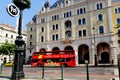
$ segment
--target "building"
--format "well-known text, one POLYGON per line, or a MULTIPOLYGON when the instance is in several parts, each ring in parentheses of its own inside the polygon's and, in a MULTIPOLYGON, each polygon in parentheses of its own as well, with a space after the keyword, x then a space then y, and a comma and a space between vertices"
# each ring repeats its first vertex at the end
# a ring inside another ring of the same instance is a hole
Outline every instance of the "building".
MULTIPOLYGON (((0 24, 0 45, 7 42, 15 44, 16 36, 18 36, 17 29, 14 27, 7 24, 0 24)), ((23 39, 25 42, 26 44, 26 39, 27 35, 26 31, 23 31, 22 35, 23 39)), ((0 59, 3 58, 7 57, 5 58, 7 58, 7 63, 8 61, 8 57, 2 55, 0 55, 1 56, 0 59)))
POLYGON ((27 58, 32 55, 30 54, 35 51, 40 51, 41 49, 46 50, 67 50, 71 49, 75 50, 76 56, 76 61, 78 65, 80 64, 84 64, 86 59, 90 62, 88 63, 92 65, 97 61, 98 64, 117 64, 117 56, 119 53, 118 36, 116 35, 118 28, 115 28, 117 24, 120 24, 120 0, 58 0, 52 5, 50 5, 50 1, 46 0, 46 3, 44 4, 42 8, 33 18, 27 25, 27 36, 27 58))
MULTIPOLYGON (((15 44, 14 43, 16 39, 16 36, 18 36, 17 29, 14 27, 7 24, 0 24, 0 44, 8 42, 11 43, 15 44)), ((23 31, 22 36, 24 41, 26 42, 26 35, 27 37, 26 31, 23 31)))

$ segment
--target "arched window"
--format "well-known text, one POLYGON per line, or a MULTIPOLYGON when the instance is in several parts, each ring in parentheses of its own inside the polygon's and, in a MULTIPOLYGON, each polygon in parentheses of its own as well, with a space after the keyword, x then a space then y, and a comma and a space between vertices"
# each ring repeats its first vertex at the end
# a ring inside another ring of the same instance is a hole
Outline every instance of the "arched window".
POLYGON ((81 19, 78 20, 78 25, 81 25, 81 19))
POLYGON ((41 36, 41 42, 45 41, 44 40, 44 36, 41 36))
POLYGON ((120 24, 120 18, 117 18, 117 24, 120 24))
POLYGON ((103 4, 101 2, 100 4, 100 9, 102 9, 103 8, 103 4))
POLYGON ((54 26, 53 24, 52 29, 55 30, 55 25, 54 26))
POLYGON ((44 27, 42 27, 41 30, 41 32, 44 32, 44 27))
POLYGON ((81 37, 82 35, 82 31, 80 29, 78 32, 78 36, 81 37))
POLYGON ((102 34, 104 33, 104 28, 105 27, 101 26, 99 28, 99 33, 102 34))
POLYGON ((83 36, 86 36, 86 30, 83 30, 83 36))
POLYGON ((100 14, 98 16, 98 21, 103 21, 103 16, 104 15, 100 14))
POLYGON ((84 17, 82 20, 83 25, 84 24, 86 24, 86 19, 84 17))
POLYGON ((55 35, 52 35, 52 39, 54 42, 55 38, 55 35))

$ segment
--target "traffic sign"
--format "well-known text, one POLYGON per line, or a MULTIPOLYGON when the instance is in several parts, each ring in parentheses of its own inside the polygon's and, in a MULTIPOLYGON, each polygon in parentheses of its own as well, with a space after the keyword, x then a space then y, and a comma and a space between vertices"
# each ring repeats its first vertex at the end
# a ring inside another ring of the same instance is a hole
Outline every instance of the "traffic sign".
POLYGON ((6 9, 7 9, 7 11, 10 16, 14 17, 18 15, 19 11, 16 5, 15 5, 11 3, 11 4, 8 5, 6 9))

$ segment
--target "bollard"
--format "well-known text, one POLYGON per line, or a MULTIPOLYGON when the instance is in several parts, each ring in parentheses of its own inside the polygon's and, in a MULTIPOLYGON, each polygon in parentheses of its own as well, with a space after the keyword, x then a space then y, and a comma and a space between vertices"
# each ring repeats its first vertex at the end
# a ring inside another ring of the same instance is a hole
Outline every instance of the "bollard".
POLYGON ((14 64, 13 62, 12 68, 12 72, 14 72, 14 64))
POLYGON ((64 75, 63 77, 64 73, 64 66, 62 62, 61 73, 61 80, 65 79, 64 78, 64 75))
POLYGON ((86 65, 86 70, 87 76, 87 80, 89 80, 89 74, 88 65, 88 61, 87 60, 85 61, 86 65))
POLYGON ((42 67, 42 79, 44 79, 44 64, 42 67))
POLYGON ((3 62, 0 67, 0 74, 2 74, 3 66, 3 62))

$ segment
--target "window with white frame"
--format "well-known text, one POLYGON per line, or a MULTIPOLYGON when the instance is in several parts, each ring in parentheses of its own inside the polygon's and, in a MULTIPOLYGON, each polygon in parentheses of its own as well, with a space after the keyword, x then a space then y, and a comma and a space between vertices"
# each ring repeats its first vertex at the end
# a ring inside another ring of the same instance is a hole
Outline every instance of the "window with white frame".
POLYGON ((115 9, 115 13, 118 14, 120 13, 120 7, 116 8, 115 9))
POLYGON ((103 9, 103 3, 101 2, 96 4, 96 9, 98 10, 103 9))
POLYGON ((52 16, 52 21, 59 20, 59 15, 57 14, 52 16))
POLYGON ((41 32, 44 32, 44 27, 42 27, 41 30, 41 32))
POLYGON ((86 19, 84 18, 80 19, 78 19, 78 25, 85 25, 86 23, 86 19))
POLYGON ((103 16, 104 15, 100 14, 98 16, 98 21, 103 21, 103 16))
POLYGON ((82 7, 82 8, 77 9, 77 15, 83 14, 86 13, 86 7, 82 7))
POLYGON ((78 33, 79 38, 80 37, 88 35, 87 34, 87 33, 86 29, 82 29, 84 30, 79 30, 78 33))
POLYGON ((59 38, 58 34, 53 34, 52 37, 53 42, 54 41, 59 39, 59 38))
POLYGON ((102 34, 104 33, 104 27, 103 26, 99 26, 99 33, 102 34))
POLYGON ((55 24, 52 25, 52 30, 58 30, 58 24, 53 25, 55 24))
POLYGON ((72 16, 72 12, 70 11, 64 13, 64 18, 67 18, 72 16))
POLYGON ((41 36, 41 42, 44 42, 44 36, 41 36))
POLYGON ((117 24, 120 24, 120 18, 117 18, 117 24))

